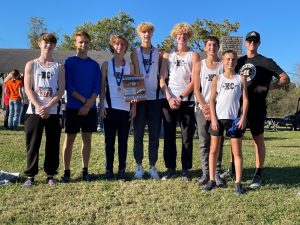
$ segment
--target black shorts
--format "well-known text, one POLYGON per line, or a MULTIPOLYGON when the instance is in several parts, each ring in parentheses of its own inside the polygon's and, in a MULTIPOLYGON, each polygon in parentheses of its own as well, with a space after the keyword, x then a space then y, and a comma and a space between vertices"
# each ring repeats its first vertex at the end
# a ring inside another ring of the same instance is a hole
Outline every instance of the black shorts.
POLYGON ((79 133, 81 128, 82 133, 83 132, 96 132, 97 130, 97 109, 95 108, 90 109, 87 115, 85 116, 80 116, 78 115, 79 109, 66 108, 66 112, 65 132, 66 133, 70 133, 72 134, 79 133))
POLYGON ((215 131, 214 129, 213 131, 210 125, 209 132, 212 136, 223 136, 224 131, 226 128, 226 136, 230 137, 231 138, 242 138, 243 134, 244 134, 245 130, 241 130, 233 135, 228 135, 227 133, 230 128, 231 128, 233 121, 234 120, 226 119, 221 119, 223 120, 218 120, 218 122, 219 130, 215 131))
POLYGON ((252 107, 254 108, 249 108, 247 115, 247 127, 250 128, 251 134, 254 136, 256 136, 264 133, 264 127, 266 115, 267 113, 265 108, 255 107, 256 108, 252 107))

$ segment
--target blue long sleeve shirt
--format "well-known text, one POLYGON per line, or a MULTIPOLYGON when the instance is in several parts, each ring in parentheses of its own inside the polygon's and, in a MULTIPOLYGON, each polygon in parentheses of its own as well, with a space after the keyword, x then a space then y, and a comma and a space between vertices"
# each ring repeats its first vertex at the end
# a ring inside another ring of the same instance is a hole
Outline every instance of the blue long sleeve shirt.
MULTIPOLYGON (((83 103, 73 97, 72 94, 75 91, 81 95, 88 99, 94 94, 99 95, 100 91, 101 83, 101 72, 99 64, 94 60, 90 58, 83 59, 76 56, 72 56, 65 60, 66 81, 67 101, 67 108, 73 108, 78 109, 82 107, 83 103)), ((96 108, 96 104, 94 104, 92 108, 96 108)))

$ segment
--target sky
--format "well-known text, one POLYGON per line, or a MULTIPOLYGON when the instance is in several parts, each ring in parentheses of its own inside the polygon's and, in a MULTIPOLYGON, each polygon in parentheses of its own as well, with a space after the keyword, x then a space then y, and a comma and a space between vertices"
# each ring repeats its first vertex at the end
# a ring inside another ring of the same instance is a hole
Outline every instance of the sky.
POLYGON ((261 44, 259 49, 259 53, 267 57, 274 59, 281 68, 289 74, 293 81, 300 81, 300 70, 296 69, 300 62, 300 1, 290 0, 253 0, 249 1, 239 0, 233 0, 229 1, 219 0, 212 1, 206 0, 150 0, 146 1, 142 0, 109 0, 105 1, 99 0, 53 0, 47 1, 29 0, 25 1, 15 0, 1 1, 0 28, 0 48, 29 48, 27 35, 31 17, 42 17, 49 31, 57 32, 61 37, 64 34, 71 35, 76 27, 86 22, 95 22, 104 18, 116 16, 120 12, 124 12, 130 15, 135 21, 135 26, 144 21, 151 22, 155 27, 155 32, 153 38, 153 45, 161 43, 170 32, 174 25, 181 22, 193 23, 197 18, 211 20, 217 23, 222 23, 224 19, 228 19, 230 23, 239 22, 240 26, 239 30, 235 33, 231 33, 232 36, 243 36, 243 40, 247 32, 254 30, 261 34, 261 44))

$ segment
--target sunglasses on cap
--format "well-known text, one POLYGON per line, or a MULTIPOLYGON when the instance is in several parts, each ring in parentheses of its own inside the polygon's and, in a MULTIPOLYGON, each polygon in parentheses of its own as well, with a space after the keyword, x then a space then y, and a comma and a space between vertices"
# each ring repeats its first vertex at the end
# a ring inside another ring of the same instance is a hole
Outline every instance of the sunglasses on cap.
POLYGON ((254 42, 252 43, 257 43, 260 42, 256 39, 247 39, 246 41, 249 43, 254 42))

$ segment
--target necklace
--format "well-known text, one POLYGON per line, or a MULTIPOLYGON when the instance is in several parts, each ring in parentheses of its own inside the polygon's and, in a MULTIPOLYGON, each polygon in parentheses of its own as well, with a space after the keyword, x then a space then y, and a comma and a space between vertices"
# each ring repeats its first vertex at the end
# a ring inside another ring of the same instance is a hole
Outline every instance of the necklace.
POLYGON ((116 72, 115 69, 115 60, 116 59, 112 58, 113 69, 115 80, 116 78, 117 87, 118 85, 117 91, 121 91, 121 87, 120 87, 124 73, 125 61, 123 58, 123 63, 121 73, 120 72, 116 72))
POLYGON ((150 51, 150 56, 149 60, 144 58, 143 51, 143 49, 141 45, 140 47, 141 53, 143 61, 144 68, 146 73, 146 76, 144 77, 148 78, 149 76, 149 74, 148 74, 150 70, 150 68, 152 64, 152 55, 153 51, 152 50, 152 45, 150 51))

